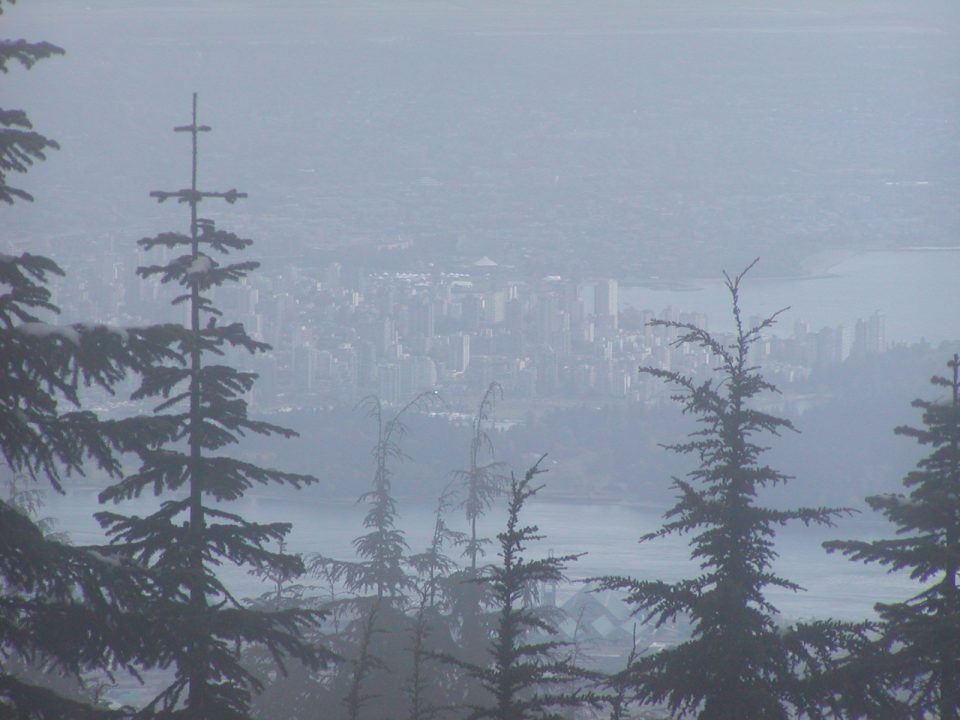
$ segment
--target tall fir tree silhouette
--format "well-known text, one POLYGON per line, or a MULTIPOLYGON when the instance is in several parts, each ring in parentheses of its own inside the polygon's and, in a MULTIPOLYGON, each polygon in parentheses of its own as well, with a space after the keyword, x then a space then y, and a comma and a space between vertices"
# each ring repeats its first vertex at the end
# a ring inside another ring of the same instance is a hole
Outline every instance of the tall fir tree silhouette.
POLYGON ((553 620, 537 602, 538 593, 543 586, 563 581, 567 564, 578 559, 582 554, 533 559, 525 555, 530 543, 544 539, 536 525, 522 525, 521 516, 525 503, 544 487, 532 485, 534 478, 544 471, 539 468, 542 458, 519 479, 511 477, 508 492, 508 515, 505 530, 498 534, 499 562, 485 568, 473 581, 490 587, 491 610, 495 616, 495 628, 485 648, 487 657, 480 663, 466 661, 458 657, 442 655, 438 658, 462 667, 485 691, 480 701, 467 702, 468 719, 523 720, 535 718, 561 718, 586 703, 595 703, 596 699, 592 693, 570 688, 572 684, 584 681, 591 675, 572 661, 569 643, 556 639, 558 632, 553 620))
POLYGON ((790 421, 757 409, 754 402, 761 393, 777 391, 749 361, 750 350, 779 313, 749 328, 741 321, 740 283, 753 264, 734 278, 725 275, 732 301, 735 335, 729 345, 693 324, 657 320, 653 324, 676 330, 676 346, 687 343, 708 351, 715 359, 714 376, 700 382, 679 372, 646 367, 640 371, 665 381, 678 390, 672 398, 701 425, 687 441, 667 446, 673 452, 696 457, 700 464, 683 479, 673 479, 678 498, 661 529, 642 537, 645 543, 671 534, 690 535, 691 558, 700 564, 700 575, 675 583, 618 577, 599 578, 601 589, 624 590, 636 613, 660 625, 686 616, 693 627, 691 640, 637 660, 630 671, 641 702, 667 705, 675 716, 694 716, 708 720, 783 719, 799 714, 812 717, 829 716, 833 699, 825 686, 835 650, 858 638, 858 629, 827 621, 778 627, 776 609, 766 595, 770 588, 801 591, 797 584, 773 571, 775 528, 792 521, 829 526, 844 510, 824 508, 774 509, 760 505, 756 498, 763 489, 786 482, 789 477, 765 463, 763 439, 794 428, 790 421))
MULTIPOLYGON (((10 484, 19 483, 18 491, 0 502, 0 716, 38 720, 100 717, 115 714, 81 698, 64 696, 57 674, 78 679, 84 672, 123 669, 150 661, 147 643, 149 624, 141 613, 143 594, 151 589, 149 577, 133 568, 119 566, 92 550, 65 544, 31 516, 21 499, 36 490, 35 483, 48 483, 60 493, 72 475, 83 475, 91 467, 107 475, 120 476, 119 452, 136 447, 139 440, 150 433, 151 422, 107 422, 82 405, 83 387, 96 387, 109 393, 127 375, 162 359, 176 357, 160 343, 163 333, 156 328, 125 329, 94 323, 55 324, 51 322, 60 311, 49 287, 50 280, 65 273, 53 259, 27 252, 15 254, 0 252, 0 455, 10 484)), ((25 111, 4 108, 0 110, 0 202, 33 201, 31 193, 8 184, 9 173, 24 173, 58 143, 35 131, 25 111)), ((20 41, 0 40, 0 72, 7 73, 15 63, 29 69, 37 62, 64 52, 49 42, 20 41)))
POLYGON ((214 256, 245 250, 252 242, 220 229, 197 213, 202 202, 216 198, 232 203, 247 196, 234 190, 215 192, 198 190, 198 138, 211 128, 197 123, 197 97, 194 93, 192 122, 174 129, 190 136, 192 143, 191 184, 186 190, 151 192, 160 203, 173 198, 190 208, 188 233, 168 232, 138 241, 144 251, 161 247, 178 254, 166 264, 138 268, 141 278, 159 276, 161 281, 184 289, 171 302, 187 305, 190 325, 171 329, 170 339, 186 359, 184 365, 164 364, 148 368, 134 399, 161 399, 155 410, 169 426, 141 456, 140 470, 100 493, 101 502, 123 502, 150 491, 164 499, 157 510, 142 517, 102 511, 97 517, 111 537, 113 550, 150 569, 160 578, 160 591, 151 598, 163 648, 159 665, 172 668, 174 678, 147 706, 146 711, 193 719, 249 717, 251 694, 261 689, 261 682, 239 662, 239 650, 245 644, 262 644, 278 658, 286 655, 313 666, 324 652, 301 641, 303 630, 317 619, 314 613, 298 609, 252 610, 234 599, 215 570, 225 562, 291 577, 304 571, 300 558, 269 549, 288 535, 289 523, 256 523, 222 507, 256 486, 281 484, 299 488, 316 480, 311 476, 263 468, 227 453, 247 433, 294 438, 294 431, 248 417, 246 397, 257 376, 215 361, 234 349, 260 354, 270 348, 249 336, 240 322, 220 323, 221 314, 210 295, 216 287, 245 278, 259 263, 247 261, 220 264, 214 256))
POLYGON ((881 687, 891 691, 885 696, 875 697, 865 712, 883 713, 885 717, 937 717, 943 720, 960 719, 960 590, 957 583, 960 570, 960 356, 955 354, 948 364, 948 376, 934 376, 930 382, 937 388, 946 390, 946 398, 913 401, 913 406, 922 411, 922 427, 899 426, 894 433, 913 439, 931 450, 902 481, 909 494, 890 494, 867 497, 867 504, 897 526, 897 538, 872 541, 833 541, 824 544, 828 552, 839 552, 855 560, 887 566, 890 571, 909 571, 912 579, 928 584, 921 592, 903 603, 877 604, 879 637, 871 653, 851 659, 855 677, 864 675, 882 679, 881 687))

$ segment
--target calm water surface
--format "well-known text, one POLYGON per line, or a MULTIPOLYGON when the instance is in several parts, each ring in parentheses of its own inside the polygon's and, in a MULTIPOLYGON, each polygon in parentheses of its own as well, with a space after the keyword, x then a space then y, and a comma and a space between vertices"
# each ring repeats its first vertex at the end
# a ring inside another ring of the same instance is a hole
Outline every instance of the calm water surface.
MULTIPOLYGON (((935 343, 960 338, 960 324, 955 310, 960 299, 960 248, 868 252, 854 255, 830 266, 822 275, 792 279, 746 278, 742 289, 741 304, 745 316, 768 315, 788 306, 790 310, 782 316, 774 331, 788 335, 792 333, 794 321, 807 321, 814 331, 826 326, 844 325, 851 333, 858 318, 866 318, 878 311, 886 316, 887 339, 891 342, 915 342, 923 338, 935 343)), ((708 314, 711 330, 731 330, 729 295, 721 280, 704 282, 685 290, 625 287, 620 290, 621 305, 659 312, 670 305, 682 312, 703 312, 708 314)))
MULTIPOLYGON (((530 555, 588 553, 568 569, 571 581, 607 574, 627 575, 641 579, 677 580, 691 576, 697 569, 689 562, 688 538, 676 536, 639 544, 636 539, 660 526, 662 509, 637 505, 582 502, 554 502, 544 499, 529 504, 524 522, 538 525, 546 538, 530 548, 530 555)), ((889 575, 883 570, 825 554, 819 545, 823 540, 856 537, 879 537, 889 530, 878 518, 863 516, 844 521, 837 529, 785 528, 778 536, 779 559, 775 571, 807 588, 807 593, 770 592, 770 597, 784 615, 791 618, 829 617, 858 620, 871 614, 874 602, 902 600, 916 592, 916 586, 903 574, 889 575)), ((363 506, 347 501, 313 498, 309 493, 290 492, 287 496, 251 496, 231 507, 248 519, 265 522, 282 521, 293 523, 289 546, 290 552, 318 552, 340 559, 353 558, 352 539, 362 533, 363 506)), ((77 489, 62 497, 49 497, 45 513, 58 519, 60 529, 68 531, 76 544, 99 543, 103 536, 91 514, 99 509, 93 489, 77 489)), ((400 502, 400 523, 413 552, 426 548, 432 528, 432 509, 400 502)), ((266 586, 240 569, 225 567, 222 575, 233 591, 242 597, 253 597, 267 590, 266 586)), ((506 510, 497 506, 481 523, 482 534, 492 537, 503 525, 506 510)), ((124 512, 146 512, 154 501, 150 499, 127 504, 124 512)), ((456 515, 448 520, 454 529, 466 529, 456 515)))

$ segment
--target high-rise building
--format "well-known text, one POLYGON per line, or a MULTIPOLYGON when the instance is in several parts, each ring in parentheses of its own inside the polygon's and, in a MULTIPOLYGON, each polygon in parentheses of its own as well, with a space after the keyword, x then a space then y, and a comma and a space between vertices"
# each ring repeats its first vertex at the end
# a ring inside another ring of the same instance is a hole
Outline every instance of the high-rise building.
POLYGON ((401 395, 400 366, 396 363, 381 363, 377 366, 378 394, 380 400, 386 404, 395 405, 401 401, 401 395))
POLYGON ((859 319, 855 325, 854 341, 851 353, 856 355, 875 354, 886 351, 886 322, 885 315, 876 310, 867 320, 859 319))
POLYGON ((315 389, 317 372, 316 349, 306 344, 298 344, 293 347, 292 360, 292 367, 294 386, 294 391, 298 393, 309 393, 315 389))
POLYGON ((522 335, 524 331, 524 311, 523 302, 520 298, 514 297, 507 302, 506 307, 506 321, 509 331, 518 335, 522 335))
MULTIPOLYGON (((672 306, 668 306, 660 312, 659 320, 666 322, 670 322, 675 323, 680 321, 680 312, 672 306)), ((675 339, 677 335, 677 328, 658 326, 655 334, 664 336, 671 340, 675 339)))
POLYGON ((359 341, 357 348, 357 381, 360 386, 364 388, 372 386, 377 378, 377 372, 378 352, 375 344, 368 341, 359 341))
POLYGON ((461 302, 462 308, 462 318, 463 326, 469 330, 474 331, 478 330, 483 319, 484 305, 483 295, 471 294, 463 297, 461 302))
POLYGON ((845 352, 844 341, 845 335, 843 326, 838 326, 834 328, 824 327, 815 335, 816 341, 816 362, 823 364, 837 364, 841 362, 845 359, 845 352))
POLYGON ((433 301, 427 295, 422 295, 413 307, 411 311, 411 333, 416 336, 424 338, 432 338, 435 333, 435 310, 433 301))
POLYGON ((341 287, 342 265, 338 262, 333 262, 325 269, 323 277, 323 283, 326 288, 332 290, 336 290, 341 287))
POLYGON ((876 353, 883 353, 886 349, 886 319, 884 314, 876 310, 868 320, 868 332, 867 337, 869 352, 876 353))
POLYGON ((560 323, 558 306, 559 306, 557 295, 551 293, 540 295, 537 300, 537 340, 542 344, 546 345, 552 342, 554 334, 559 328, 560 323))
POLYGON ((618 298, 618 281, 615 279, 606 279, 600 281, 595 285, 594 302, 594 311, 598 319, 609 317, 613 318, 612 325, 615 329, 617 326, 617 319, 619 311, 618 298))
POLYGON ((470 335, 466 333, 459 333, 451 338, 451 347, 450 368, 452 372, 459 373, 465 372, 470 363, 470 335))
POLYGON ((399 355, 399 336, 391 316, 386 316, 381 319, 380 324, 379 331, 377 335, 377 352, 381 357, 395 360, 399 355))
POLYGON ((554 393, 557 389, 559 385, 559 364, 557 356, 549 347, 543 347, 537 355, 536 359, 537 379, 537 392, 541 395, 549 395, 554 393))
POLYGON ((483 308, 484 315, 483 319, 486 324, 494 325, 503 322, 506 316, 506 307, 508 296, 506 289, 499 289, 485 294, 483 308))

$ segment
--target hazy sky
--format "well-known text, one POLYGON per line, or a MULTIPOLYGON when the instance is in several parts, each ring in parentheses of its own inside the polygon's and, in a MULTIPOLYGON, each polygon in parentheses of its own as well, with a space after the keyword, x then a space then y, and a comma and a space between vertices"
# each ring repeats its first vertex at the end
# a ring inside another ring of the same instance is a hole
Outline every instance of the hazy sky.
POLYGON ((38 205, 8 211, 13 233, 132 233, 156 228, 158 210, 144 199, 149 189, 181 187, 187 180, 186 142, 168 130, 188 120, 190 91, 200 91, 202 118, 217 130, 204 141, 202 177, 209 187, 245 189, 252 199, 230 211, 234 222, 291 255, 304 248, 411 238, 420 246, 504 256, 530 245, 561 265, 589 246, 591 258, 622 267, 622 258, 642 254, 668 273, 699 263, 713 271, 763 255, 771 272, 822 249, 956 244, 960 231, 960 74, 960 11, 948 2, 696 3, 658 2, 459 2, 273 3, 26 0, 9 9, 0 22, 4 35, 49 39, 67 48, 68 56, 4 77, 5 104, 29 109, 38 127, 64 146, 22 183, 38 195, 38 205))

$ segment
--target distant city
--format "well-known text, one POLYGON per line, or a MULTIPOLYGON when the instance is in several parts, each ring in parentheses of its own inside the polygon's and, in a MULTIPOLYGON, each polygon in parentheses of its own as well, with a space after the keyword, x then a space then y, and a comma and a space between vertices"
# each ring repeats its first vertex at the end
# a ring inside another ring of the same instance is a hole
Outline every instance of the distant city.
MULTIPOLYGON (((260 410, 353 404, 372 393, 388 404, 404 403, 422 391, 437 391, 453 409, 469 410, 491 382, 499 383, 510 400, 648 402, 664 397, 664 385, 637 372, 644 365, 696 375, 708 372, 713 358, 701 349, 676 343, 676 329, 648 325, 652 319, 688 323, 709 329, 709 318, 701 312, 680 312, 673 307, 641 309, 621 305, 619 279, 520 278, 515 270, 483 257, 460 267, 426 273, 374 272, 336 262, 313 268, 288 265, 280 276, 256 271, 245 284, 215 291, 216 302, 224 311, 224 322, 242 321, 252 335, 273 346, 267 354, 237 358, 260 376, 250 401, 260 410)), ((805 379, 815 366, 840 363, 851 355, 882 354, 887 348, 884 314, 877 312, 848 328, 841 326, 814 328, 802 320, 795 321, 790 338, 770 334, 755 346, 755 361, 763 363, 766 376, 781 384, 805 379)), ((130 258, 101 265, 100 276, 88 270, 70 273, 61 292, 69 316, 127 325, 184 318, 169 315, 170 288, 137 278, 130 258)), ((138 265, 164 261, 162 257, 139 256, 138 265)))

